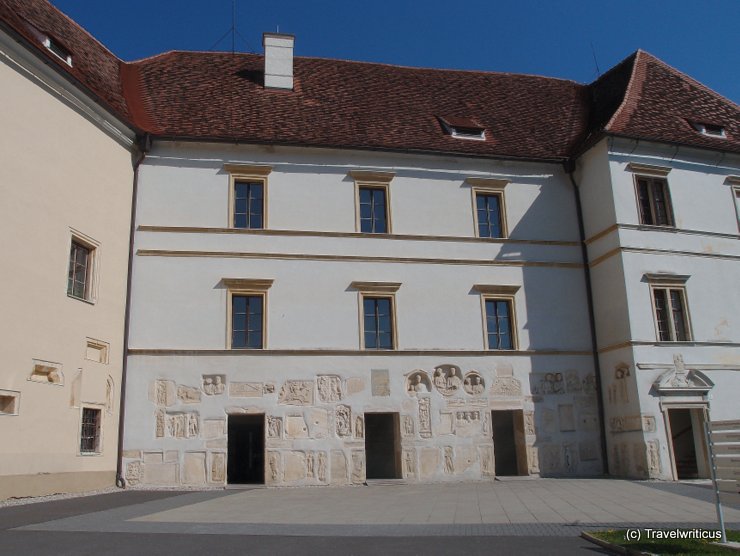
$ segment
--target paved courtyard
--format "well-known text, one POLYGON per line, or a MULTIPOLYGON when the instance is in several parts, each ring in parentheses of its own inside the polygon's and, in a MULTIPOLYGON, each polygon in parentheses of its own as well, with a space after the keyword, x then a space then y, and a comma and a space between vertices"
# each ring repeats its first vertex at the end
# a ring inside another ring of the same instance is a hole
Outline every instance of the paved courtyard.
MULTIPOLYGON (((131 550, 156 547, 165 554, 180 542, 184 553, 197 553, 204 545, 229 554, 228 546, 240 554, 240 538, 252 540, 247 554, 274 551, 357 553, 369 554, 383 552, 416 553, 426 544, 437 553, 489 551, 493 540, 505 553, 526 550, 534 554, 540 549, 554 553, 596 549, 577 538, 581 531, 607 527, 716 528, 716 517, 711 490, 704 485, 593 479, 531 479, 474 483, 423 485, 376 485, 356 487, 275 489, 261 488, 181 492, 169 491, 131 491, 4 508, 0 509, 1 541, 6 548, 24 549, 28 542, 46 540, 48 552, 31 550, 26 553, 65 553, 64 542, 69 543, 69 553, 84 554, 72 540, 79 537, 91 552, 102 549, 94 543, 116 540, 117 553, 125 554, 126 543, 133 543, 131 550), (361 538, 375 539, 370 545, 356 543, 361 538), (543 544, 540 537, 551 538, 543 544), (284 544, 273 546, 280 538, 284 544)), ((730 526, 740 529, 740 495, 725 495, 725 517, 730 526)))

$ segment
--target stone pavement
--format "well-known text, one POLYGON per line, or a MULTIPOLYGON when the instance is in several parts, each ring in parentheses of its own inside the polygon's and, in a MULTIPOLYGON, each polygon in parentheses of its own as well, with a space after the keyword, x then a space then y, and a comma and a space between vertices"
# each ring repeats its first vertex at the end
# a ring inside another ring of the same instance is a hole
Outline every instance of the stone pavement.
MULTIPOLYGON (((606 479, 510 479, 505 481, 420 485, 374 485, 370 486, 267 489, 263 488, 175 493, 168 496, 32 524, 14 530, 19 531, 94 532, 151 534, 155 533, 184 534, 313 536, 323 537, 510 536, 578 536, 581 531, 607 527, 716 528, 716 517, 711 490, 701 485, 643 482, 606 479)), ((728 527, 740 528, 740 495, 726 495, 725 516, 728 527)))

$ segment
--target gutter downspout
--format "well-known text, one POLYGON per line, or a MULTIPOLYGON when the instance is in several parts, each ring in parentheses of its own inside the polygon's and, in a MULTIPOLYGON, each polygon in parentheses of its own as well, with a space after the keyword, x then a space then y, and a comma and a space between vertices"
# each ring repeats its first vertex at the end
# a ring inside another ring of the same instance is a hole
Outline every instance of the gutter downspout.
POLYGON ((122 466, 124 431, 125 403, 130 322, 132 279, 132 271, 134 252, 134 242, 136 219, 139 168, 151 148, 151 136, 147 133, 137 137, 136 148, 132 154, 133 162, 133 178, 131 214, 127 279, 126 299, 124 325, 123 359, 120 389, 118 439, 118 447, 116 477, 116 486, 125 489, 126 485, 122 466))
POLYGON ((597 394, 597 404, 601 430, 600 441, 603 473, 608 475, 608 453, 606 441, 606 429, 601 372, 598 351, 598 346, 596 334, 595 317, 591 276, 588 258, 582 207, 579 187, 574 177, 575 163, 574 159, 568 159, 562 164, 570 179, 573 189, 576 206, 582 257, 584 268, 591 339, 597 394))

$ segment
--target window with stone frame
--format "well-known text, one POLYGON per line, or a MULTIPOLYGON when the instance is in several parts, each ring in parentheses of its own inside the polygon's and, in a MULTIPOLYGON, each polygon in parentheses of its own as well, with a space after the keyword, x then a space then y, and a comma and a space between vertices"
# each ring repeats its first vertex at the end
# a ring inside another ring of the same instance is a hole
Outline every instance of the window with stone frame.
POLYGON ((648 225, 672 227, 674 223, 669 191, 667 182, 664 178, 644 176, 636 176, 637 199, 639 211, 640 223, 644 225, 648 225))
POLYGON ((680 341, 691 341, 691 336, 685 288, 676 286, 652 286, 653 307, 658 340, 663 342, 680 341))
POLYGON ((83 300, 90 300, 92 296, 93 266, 95 247, 84 243, 77 238, 73 238, 71 244, 69 260, 67 290, 67 294, 71 297, 83 300))
POLYGON ((83 407, 82 412, 80 443, 80 453, 86 454, 95 453, 99 453, 102 451, 101 440, 101 431, 102 409, 83 407))
POLYGON ((360 186, 359 191, 360 232, 365 233, 376 233, 381 234, 388 233, 387 189, 384 187, 376 187, 360 186))
POLYGON ((363 315, 364 349, 391 350, 395 348, 394 333, 394 322, 393 297, 378 297, 370 295, 364 295, 362 299, 363 315))
POLYGON ((478 237, 487 238, 500 238, 504 237, 502 221, 502 206, 503 194, 499 193, 481 192, 479 191, 475 193, 477 223, 478 227, 478 237))
POLYGON ((510 350, 515 349, 515 341, 513 333, 513 307, 511 299, 491 297, 486 297, 484 300, 487 344, 487 348, 493 350, 510 350))
POLYGON ((231 298, 232 302, 232 310, 231 347, 237 349, 262 349, 264 345, 264 294, 233 294, 231 298))
POLYGON ((235 228, 258 229, 264 229, 264 182, 238 180, 234 182, 234 192, 233 223, 235 228))

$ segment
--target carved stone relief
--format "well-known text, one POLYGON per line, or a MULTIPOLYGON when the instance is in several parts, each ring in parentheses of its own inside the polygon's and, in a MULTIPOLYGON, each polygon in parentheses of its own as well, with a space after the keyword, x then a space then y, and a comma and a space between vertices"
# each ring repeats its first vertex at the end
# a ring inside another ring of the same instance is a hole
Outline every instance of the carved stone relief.
POLYGON ((250 398, 261 397, 263 396, 263 384, 258 382, 229 382, 229 396, 232 397, 250 398))
POLYGON ((176 438, 190 438, 199 436, 199 421, 197 412, 189 413, 168 413, 165 415, 167 432, 168 436, 176 438))
POLYGON ((281 439, 283 434, 283 422, 281 417, 268 416, 267 419, 268 438, 281 439))
POLYGON ((655 432, 655 419, 653 416, 633 415, 631 416, 619 416, 610 418, 609 421, 610 431, 615 433, 641 431, 650 432, 655 432))
POLYGON ((412 416, 408 415, 403 415, 401 419, 402 419, 402 435, 407 438, 414 436, 414 421, 412 416))
POLYGON ((406 381, 406 390, 408 394, 413 396, 419 393, 429 393, 431 390, 431 380, 425 371, 418 370, 409 374, 406 381))
POLYGON ((339 401, 343 398, 342 389, 342 382, 340 376, 330 375, 326 375, 322 376, 318 376, 317 381, 319 397, 322 402, 334 402, 339 401))
POLYGON ((651 477, 660 477, 661 471, 660 444, 658 440, 652 440, 647 442, 647 453, 649 476, 651 477))
POLYGON ((463 377, 460 368, 456 366, 447 364, 435 367, 433 383, 437 390, 444 396, 450 396, 456 393, 461 389, 463 382, 463 377))
POLYGON ((35 359, 33 369, 29 377, 29 380, 46 384, 63 385, 63 375, 60 364, 36 360, 35 359))
POLYGON ((629 366, 625 365, 620 365, 615 369, 614 378, 608 389, 609 402, 613 405, 625 405, 629 403, 628 379, 631 375, 629 366))
POLYGON ((362 439, 364 438, 364 421, 363 416, 358 415, 355 419, 355 438, 362 439))
POLYGON ((444 470, 446 474, 454 474, 455 470, 454 463, 454 451, 452 447, 448 446, 444 448, 444 470))
POLYGON ((524 429, 525 435, 536 435, 535 426, 535 420, 534 413, 528 411, 523 413, 524 421, 524 429))
POLYGON ((274 394, 275 392, 276 385, 273 383, 266 383, 264 384, 263 385, 263 395, 274 394))
POLYGON ((126 473, 125 477, 128 484, 132 486, 138 485, 141 481, 142 475, 142 467, 141 462, 137 461, 133 462, 129 462, 126 467, 126 473))
POLYGON ((577 460, 576 462, 577 453, 573 444, 563 444, 563 454, 564 470, 568 473, 574 473, 577 468, 577 460))
POLYGON ((596 394, 596 378, 594 374, 588 374, 583 380, 583 394, 596 394))
POLYGON ((445 412, 440 412, 440 423, 438 433, 438 435, 449 435, 454 433, 453 422, 454 424, 454 417, 453 413, 445 412))
POLYGON ((483 379, 480 374, 475 371, 471 371, 466 374, 463 383, 463 387, 466 393, 473 395, 480 395, 484 393, 485 389, 485 383, 483 379))
POLYGON ((280 452, 272 451, 267 452, 268 470, 268 475, 270 482, 274 484, 281 482, 281 463, 280 452))
POLYGON ((371 388, 372 396, 390 396, 390 389, 389 370, 385 369, 371 369, 371 388))
POLYGON ((207 395, 222 395, 225 390, 225 384, 226 380, 225 375, 219 374, 215 375, 202 375, 202 386, 203 392, 207 395))
POLYGON ((562 404, 558 406, 558 412, 560 428, 560 432, 568 432, 576 430, 575 421, 574 408, 572 404, 562 404))
POLYGON ((642 415, 642 430, 645 432, 656 432, 656 420, 654 416, 650 415, 642 415))
POLYGON ((414 477, 416 474, 416 451, 413 449, 408 449, 403 451, 403 478, 414 477))
POLYGON ((567 393, 580 393, 583 389, 583 385, 578 372, 574 370, 570 370, 565 373, 566 387, 567 393))
POLYGON ((153 400, 157 406, 164 407, 168 407, 175 404, 177 398, 176 391, 176 386, 173 381, 163 380, 157 380, 154 382, 153 395, 153 400))
POLYGON ((353 450, 351 455, 352 463, 352 482, 355 484, 364 483, 366 479, 365 466, 365 454, 363 450, 353 450))
POLYGON ((331 479, 333 483, 343 483, 347 481, 349 477, 347 467, 347 461, 344 452, 339 450, 331 450, 331 479))
POLYGON ((308 427, 304 418, 302 415, 289 415, 285 417, 285 434, 287 438, 308 438, 308 427))
POLYGON ((459 446, 455 449, 454 469, 457 474, 463 473, 473 466, 478 460, 478 452, 475 446, 465 445, 459 446))
POLYGON ((532 385, 532 393, 536 395, 557 395, 565 393, 565 385, 562 373, 544 373, 546 374, 532 375, 533 377, 539 377, 539 381, 534 381, 532 385))
POLYGON ((291 380, 285 382, 281 388, 278 400, 280 404, 293 405, 313 405, 313 381, 301 381, 291 380))
POLYGON ((484 446, 479 446, 478 448, 480 460, 481 472, 482 476, 493 476, 495 472, 493 453, 493 448, 489 444, 484 446))
POLYGON ((320 482, 326 482, 327 478, 327 473, 326 475, 327 467, 327 457, 325 452, 318 452, 317 471, 317 477, 320 482))
POLYGON ((419 433, 422 438, 430 438, 432 434, 431 425, 430 397, 419 397, 418 401, 419 411, 419 433))
POLYGON ((528 473, 535 475, 540 473, 539 458, 539 451, 537 447, 533 446, 527 446, 527 453, 528 473))
POLYGON ((224 483, 226 478, 225 475, 226 470, 225 461, 225 454, 220 452, 213 452, 211 455, 211 482, 218 483, 224 483))
POLYGON ((199 403, 201 400, 201 390, 195 387, 190 387, 182 385, 178 385, 177 390, 177 396, 182 403, 188 404, 199 403))
POLYGON ((155 438, 161 438, 165 436, 165 411, 162 409, 158 409, 155 413, 155 438))
POLYGON ((491 389, 491 395, 501 397, 518 397, 522 395, 521 381, 513 377, 499 377, 494 380, 491 389))
POLYGON ((309 479, 316 479, 316 455, 312 452, 307 452, 305 458, 306 456, 306 474, 309 479))
POLYGON ((440 464, 440 452, 438 448, 422 448, 420 456, 420 473, 422 479, 434 477, 436 474, 440 464))
POLYGON ((336 435, 340 437, 348 437, 352 436, 352 418, 351 407, 344 405, 338 405, 335 410, 336 435))
POLYGON ((365 387, 365 379, 358 377, 352 377, 347 379, 346 383, 347 389, 347 395, 352 395, 364 391, 365 387))

